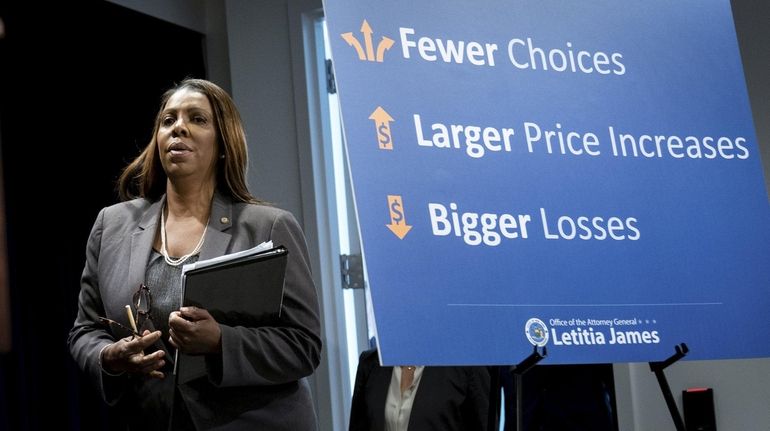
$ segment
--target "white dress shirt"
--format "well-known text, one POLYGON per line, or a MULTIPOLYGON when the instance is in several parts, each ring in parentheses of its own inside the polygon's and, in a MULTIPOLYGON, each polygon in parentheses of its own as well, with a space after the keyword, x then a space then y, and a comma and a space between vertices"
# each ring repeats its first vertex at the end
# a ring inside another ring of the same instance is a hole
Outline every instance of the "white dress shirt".
POLYGON ((412 408, 424 368, 423 366, 419 366, 415 367, 414 378, 411 386, 401 393, 401 386, 402 366, 395 366, 393 369, 391 380, 385 404, 385 431, 407 431, 412 408))

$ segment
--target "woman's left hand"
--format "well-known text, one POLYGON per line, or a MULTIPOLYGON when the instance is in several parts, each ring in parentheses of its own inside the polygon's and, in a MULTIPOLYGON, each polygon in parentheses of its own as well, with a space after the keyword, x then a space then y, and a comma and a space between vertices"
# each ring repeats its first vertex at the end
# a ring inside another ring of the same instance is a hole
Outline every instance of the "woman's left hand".
POLYGON ((184 354, 205 354, 221 352, 221 329, 216 321, 207 310, 195 307, 181 307, 179 311, 172 312, 169 316, 170 338, 170 343, 184 354))

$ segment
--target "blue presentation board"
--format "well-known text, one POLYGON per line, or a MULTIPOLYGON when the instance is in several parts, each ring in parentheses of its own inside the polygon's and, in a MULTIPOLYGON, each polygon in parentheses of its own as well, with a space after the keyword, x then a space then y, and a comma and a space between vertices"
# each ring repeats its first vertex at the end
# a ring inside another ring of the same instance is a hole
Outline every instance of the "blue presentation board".
POLYGON ((770 210, 729 0, 658 1, 398 1, 325 0, 325 7, 360 230, 382 362, 387 365, 515 364, 532 352, 534 346, 548 346, 545 364, 650 361, 669 357, 680 342, 689 345, 689 359, 770 357, 770 210))

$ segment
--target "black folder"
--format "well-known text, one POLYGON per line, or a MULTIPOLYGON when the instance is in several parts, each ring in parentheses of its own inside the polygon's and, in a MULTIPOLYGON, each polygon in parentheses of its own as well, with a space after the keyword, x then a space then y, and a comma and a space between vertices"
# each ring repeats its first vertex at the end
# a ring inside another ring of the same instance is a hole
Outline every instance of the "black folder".
MULTIPOLYGON (((269 325, 280 316, 288 251, 284 246, 278 246, 256 254, 242 255, 231 259, 226 256, 217 259, 216 263, 210 264, 199 262, 200 266, 184 271, 182 281, 182 306, 193 306, 206 309, 218 323, 230 326, 240 326, 255 327, 269 325)), ((177 383, 182 384, 206 375, 205 357, 200 355, 188 355, 179 353, 177 363, 177 383)))

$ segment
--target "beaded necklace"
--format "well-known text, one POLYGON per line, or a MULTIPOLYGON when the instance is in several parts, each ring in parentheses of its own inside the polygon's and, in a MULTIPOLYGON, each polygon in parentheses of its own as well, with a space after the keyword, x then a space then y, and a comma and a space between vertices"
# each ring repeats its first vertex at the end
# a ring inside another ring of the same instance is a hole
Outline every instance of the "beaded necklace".
POLYGON ((161 216, 161 253, 164 257, 165 262, 169 265, 174 266, 178 266, 194 255, 198 253, 202 247, 207 229, 209 220, 207 220, 203 233, 194 249, 188 254, 182 256, 176 259, 170 257, 167 249, 166 242, 165 212, 166 207, 165 204, 161 216))

